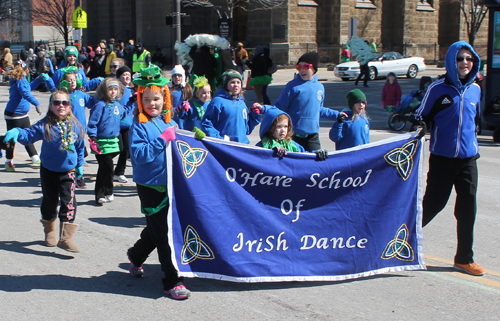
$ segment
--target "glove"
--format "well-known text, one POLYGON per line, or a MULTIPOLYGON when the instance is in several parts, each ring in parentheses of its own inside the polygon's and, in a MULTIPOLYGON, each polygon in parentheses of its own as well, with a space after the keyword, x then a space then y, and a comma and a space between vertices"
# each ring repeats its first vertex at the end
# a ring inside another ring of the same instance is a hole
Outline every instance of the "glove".
POLYGON ((175 131, 173 127, 166 128, 163 132, 159 137, 165 140, 167 143, 175 139, 176 137, 175 131))
POLYGON ((48 81, 50 78, 50 76, 48 74, 44 73, 41 74, 41 75, 44 81, 48 81))
POLYGON ((261 110, 262 106, 258 103, 254 103, 252 107, 250 109, 253 113, 258 114, 262 113, 261 112, 261 110))
POLYGON ((81 178, 83 175, 83 170, 82 166, 79 166, 75 168, 75 173, 77 178, 81 178))
POLYGON ((328 157, 328 151, 324 149, 320 149, 315 152, 317 157, 319 161, 323 161, 327 159, 328 157))
POLYGON ((39 106, 35 106, 36 113, 37 112, 40 116, 42 114, 39 108, 39 106))
POLYGON ((20 133, 18 129, 16 128, 14 128, 8 131, 7 132, 3 141, 4 142, 6 143, 12 140, 12 141, 14 144, 17 143, 18 137, 20 133))
POLYGON ((101 82, 105 79, 103 77, 98 77, 99 81, 101 82))
POLYGON ((203 131, 199 129, 195 126, 193 129, 193 131, 195 134, 196 139, 202 140, 202 139, 206 137, 206 135, 203 131))
POLYGON ((339 114, 337 118, 337 122, 342 123, 344 122, 347 117, 348 116, 344 113, 343 112, 339 113, 339 114))
POLYGON ((182 107, 186 113, 187 112, 188 112, 191 107, 189 102, 188 101, 184 101, 186 102, 183 102, 182 107))
POLYGON ((102 154, 102 152, 99 146, 96 141, 96 138, 94 137, 90 137, 89 140, 91 150, 100 155, 102 154))
POLYGON ((275 156, 279 157, 280 158, 281 158, 286 155, 287 155, 287 150, 285 148, 278 146, 274 147, 273 149, 275 152, 275 156))
POLYGON ((426 135, 427 127, 425 122, 423 121, 419 121, 418 125, 416 130, 419 131, 417 136, 419 139, 425 136, 426 135))

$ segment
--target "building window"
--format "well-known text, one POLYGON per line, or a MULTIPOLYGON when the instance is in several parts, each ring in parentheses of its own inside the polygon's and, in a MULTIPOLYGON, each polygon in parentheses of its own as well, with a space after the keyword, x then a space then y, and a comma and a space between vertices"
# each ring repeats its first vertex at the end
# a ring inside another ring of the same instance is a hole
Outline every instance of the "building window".
POLYGON ((433 4, 434 0, 418 0, 416 11, 435 11, 434 7, 433 9, 433 4))
POLYGON ((356 6, 354 7, 361 9, 376 9, 376 7, 374 1, 375 0, 356 0, 356 6))

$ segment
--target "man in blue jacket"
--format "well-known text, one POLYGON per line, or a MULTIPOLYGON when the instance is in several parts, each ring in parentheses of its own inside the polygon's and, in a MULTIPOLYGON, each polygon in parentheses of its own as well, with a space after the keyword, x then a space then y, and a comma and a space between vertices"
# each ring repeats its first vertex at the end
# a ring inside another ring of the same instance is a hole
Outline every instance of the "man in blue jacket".
POLYGON ((445 58, 446 76, 430 85, 417 112, 417 116, 425 120, 430 130, 430 149, 429 170, 427 180, 427 186, 423 202, 423 226, 427 225, 446 205, 453 187, 456 191, 455 216, 457 220, 457 233, 458 243, 454 268, 465 273, 477 276, 483 275, 486 271, 473 261, 473 231, 477 208, 476 203, 476 198, 478 178, 477 163, 479 149, 476 134, 476 126, 480 116, 480 109, 481 89, 474 81, 480 65, 480 58, 466 41, 460 41, 451 45, 445 58))

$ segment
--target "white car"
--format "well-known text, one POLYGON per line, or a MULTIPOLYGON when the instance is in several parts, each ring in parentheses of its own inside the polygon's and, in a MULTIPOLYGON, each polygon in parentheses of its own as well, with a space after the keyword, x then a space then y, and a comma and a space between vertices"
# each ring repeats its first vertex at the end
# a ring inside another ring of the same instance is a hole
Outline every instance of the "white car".
MULTIPOLYGON (((370 72, 370 80, 373 80, 379 77, 386 77, 389 72, 392 72, 399 76, 405 75, 409 78, 415 78, 419 72, 426 70, 425 59, 421 57, 404 57, 398 52, 385 52, 375 60, 369 62, 370 72)), ((335 76, 340 77, 344 82, 352 78, 356 78, 360 73, 360 64, 356 61, 351 61, 337 65, 334 71, 335 76)))

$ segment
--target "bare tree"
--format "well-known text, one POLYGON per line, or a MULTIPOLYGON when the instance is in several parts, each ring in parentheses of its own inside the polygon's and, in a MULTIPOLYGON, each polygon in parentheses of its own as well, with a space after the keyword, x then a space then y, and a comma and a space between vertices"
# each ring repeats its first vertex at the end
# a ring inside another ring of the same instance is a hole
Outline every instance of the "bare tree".
POLYGON ((74 10, 74 0, 38 0, 40 1, 33 2, 32 15, 33 20, 42 24, 56 29, 59 34, 63 36, 65 42, 65 46, 69 46, 69 34, 73 29, 71 25, 72 23, 72 14, 74 10))
POLYGON ((208 7, 213 7, 219 11, 220 10, 225 11, 228 15, 228 19, 233 19, 233 13, 236 8, 240 8, 246 11, 250 11, 263 10, 273 9, 281 7, 286 3, 286 0, 227 0, 219 1, 219 3, 212 2, 208 0, 182 0, 183 7, 193 7, 197 6, 208 7))
POLYGON ((473 46, 478 32, 484 19, 488 12, 488 8, 484 5, 483 0, 458 0, 460 3, 460 7, 465 19, 467 26, 468 42, 473 46))
MULTIPOLYGON (((26 7, 27 9, 31 5, 29 0, 0 0, 0 22, 7 20, 20 21, 27 18, 25 13, 28 13, 26 7)), ((6 33, 8 31, 2 30, 6 33)))

